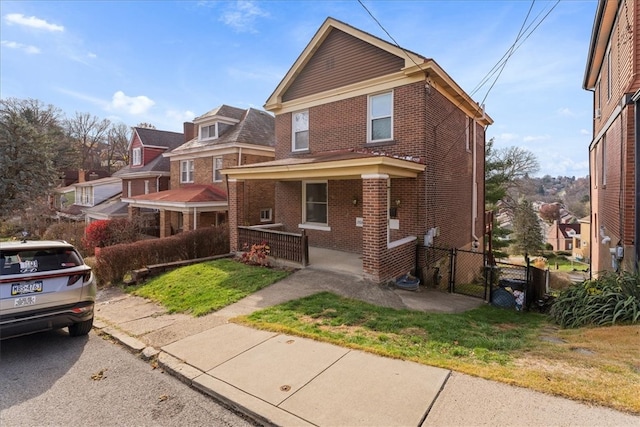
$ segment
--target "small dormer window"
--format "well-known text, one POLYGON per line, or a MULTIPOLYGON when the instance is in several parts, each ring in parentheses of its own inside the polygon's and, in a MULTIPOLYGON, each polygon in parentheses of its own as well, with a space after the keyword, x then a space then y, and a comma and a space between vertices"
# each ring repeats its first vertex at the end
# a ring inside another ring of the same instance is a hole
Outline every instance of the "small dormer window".
POLYGON ((137 148, 133 148, 132 153, 132 165, 140 165, 142 164, 141 153, 141 148, 139 147, 135 147, 137 148))
POLYGON ((203 140, 212 139, 216 139, 222 136, 227 130, 233 126, 233 125, 226 123, 218 122, 200 126, 200 139, 203 140))
POLYGON ((218 137, 217 134, 217 123, 212 124, 204 126, 204 125, 200 127, 200 138, 204 140, 205 139, 213 139, 218 137))

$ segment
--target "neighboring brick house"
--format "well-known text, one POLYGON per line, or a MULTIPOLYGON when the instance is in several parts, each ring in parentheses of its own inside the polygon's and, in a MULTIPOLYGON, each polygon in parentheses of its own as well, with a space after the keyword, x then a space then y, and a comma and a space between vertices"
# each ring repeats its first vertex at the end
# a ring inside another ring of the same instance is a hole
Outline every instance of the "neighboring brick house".
MULTIPOLYGON (((133 196, 155 193, 169 189, 170 171, 170 161, 162 155, 172 150, 184 143, 184 135, 180 133, 140 127, 134 127, 128 148, 129 156, 129 164, 112 175, 121 179, 122 196, 119 200, 115 200, 92 212, 92 217, 96 219, 111 219, 130 216, 129 205, 125 200, 133 196)), ((156 209, 148 209, 142 208, 138 212, 144 234, 159 237, 159 215, 156 209)))
MULTIPOLYGON (((271 114, 254 108, 244 109, 223 105, 184 124, 184 138, 181 145, 163 155, 170 163, 170 188, 157 193, 127 197, 122 200, 129 203, 134 216, 142 209, 154 209, 159 212, 160 238, 205 226, 218 225, 227 222, 227 186, 225 178, 220 171, 227 167, 274 160, 274 119, 271 114)), ((246 189, 248 204, 242 224, 272 223, 274 208, 274 184, 266 182, 252 185, 246 189)))
POLYGON ((484 164, 485 128, 493 122, 476 103, 432 60, 403 49, 332 18, 327 18, 267 101, 265 108, 275 114, 276 147, 274 162, 226 169, 230 194, 229 218, 232 252, 239 249, 237 225, 242 225, 244 188, 256 180, 276 180, 276 222, 287 232, 306 232, 310 245, 361 254, 364 278, 381 282, 410 271, 415 266, 416 244, 428 243, 439 247, 475 249, 481 244, 484 227, 484 164))
POLYGON ((640 135, 636 125, 640 120, 638 105, 640 101, 640 39, 636 36, 640 31, 640 0, 600 0, 597 6, 582 88, 593 92, 593 138, 589 147, 591 198, 591 270, 596 273, 607 270, 636 271, 640 257, 640 135))
POLYGON ((575 223, 568 224, 564 223, 560 223, 556 220, 549 228, 547 236, 547 243, 553 246, 553 251, 573 251, 574 245, 574 238, 577 234, 579 236, 581 232, 581 223, 575 223))

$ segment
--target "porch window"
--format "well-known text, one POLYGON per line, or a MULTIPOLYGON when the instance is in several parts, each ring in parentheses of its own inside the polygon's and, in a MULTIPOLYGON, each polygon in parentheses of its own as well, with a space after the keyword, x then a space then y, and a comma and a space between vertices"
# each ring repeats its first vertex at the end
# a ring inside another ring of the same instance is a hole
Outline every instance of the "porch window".
POLYGON ((180 168, 181 168, 181 183, 190 183, 194 182, 194 160, 182 160, 180 168))
POLYGON ((220 171, 223 167, 223 158, 221 157, 217 157, 213 159, 213 181, 216 182, 221 182, 222 180, 222 175, 220 171))
POLYGON ((292 124, 293 133, 292 144, 292 151, 301 151, 309 149, 309 120, 308 111, 301 111, 293 113, 292 118, 293 123, 292 124))
POLYGON ((393 126, 393 92, 387 92, 380 94, 369 96, 368 103, 368 142, 372 142, 387 141, 393 139, 393 134, 392 130, 393 126))
POLYGON ((139 147, 135 148, 133 148, 132 153, 132 165, 140 165, 142 164, 141 153, 141 148, 139 147))
POLYGON ((327 182, 306 182, 303 186, 303 198, 305 201, 305 208, 303 211, 303 223, 311 223, 325 225, 328 223, 327 182))

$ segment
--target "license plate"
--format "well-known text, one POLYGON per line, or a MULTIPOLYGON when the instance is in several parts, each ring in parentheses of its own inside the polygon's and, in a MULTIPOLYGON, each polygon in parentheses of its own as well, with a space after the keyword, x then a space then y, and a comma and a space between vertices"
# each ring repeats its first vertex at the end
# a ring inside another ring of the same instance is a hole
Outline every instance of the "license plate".
POLYGON ((36 296, 29 296, 25 297, 20 297, 15 299, 14 302, 14 307, 21 307, 30 305, 34 305, 36 302, 36 296))
POLYGON ((27 283, 13 284, 11 288, 11 294, 12 296, 28 294, 35 293, 41 293, 43 290, 43 281, 33 281, 35 282, 27 283))

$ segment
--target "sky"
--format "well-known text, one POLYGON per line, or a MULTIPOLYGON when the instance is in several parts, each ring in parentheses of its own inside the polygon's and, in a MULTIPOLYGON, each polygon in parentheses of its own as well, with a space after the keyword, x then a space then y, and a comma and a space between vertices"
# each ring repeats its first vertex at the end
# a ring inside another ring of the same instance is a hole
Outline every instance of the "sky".
POLYGON ((411 1, 356 0, 338 1, 150 1, 10 1, 0 1, 0 98, 36 99, 59 108, 67 118, 83 112, 131 126, 146 122, 161 130, 182 132, 184 123, 223 104, 244 108, 261 108, 327 17, 332 17, 437 62, 495 121, 487 130, 487 140, 494 138, 496 148, 521 147, 533 152, 541 166, 537 176, 588 176, 588 149, 592 136, 592 93, 582 88, 597 0, 540 1, 519 0, 411 1))

